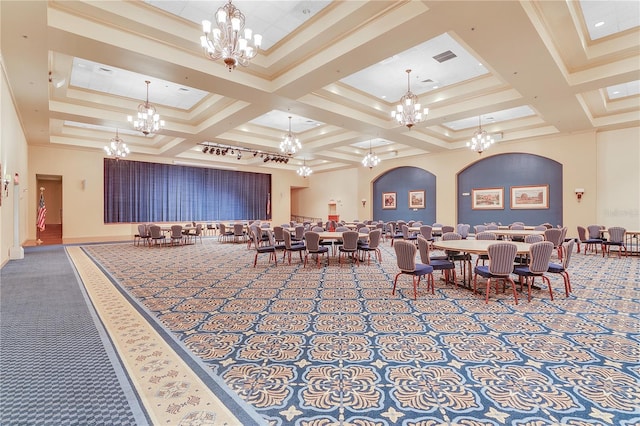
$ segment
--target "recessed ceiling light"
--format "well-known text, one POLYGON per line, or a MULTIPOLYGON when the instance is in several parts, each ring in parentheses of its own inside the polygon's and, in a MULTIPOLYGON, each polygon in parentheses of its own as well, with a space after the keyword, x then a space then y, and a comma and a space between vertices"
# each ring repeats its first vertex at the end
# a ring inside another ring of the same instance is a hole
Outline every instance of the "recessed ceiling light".
POLYGON ((597 27, 595 28, 603 26, 606 23, 603 21, 599 21, 601 22, 597 22, 594 26, 597 27))

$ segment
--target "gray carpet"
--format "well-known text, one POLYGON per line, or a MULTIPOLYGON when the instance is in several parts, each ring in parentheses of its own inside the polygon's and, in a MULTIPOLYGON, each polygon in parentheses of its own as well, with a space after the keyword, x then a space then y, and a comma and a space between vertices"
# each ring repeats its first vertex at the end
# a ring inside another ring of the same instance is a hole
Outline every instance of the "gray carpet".
POLYGON ((0 425, 145 425, 149 423, 97 317, 62 246, 25 248, 25 259, 8 262, 0 271, 0 425))

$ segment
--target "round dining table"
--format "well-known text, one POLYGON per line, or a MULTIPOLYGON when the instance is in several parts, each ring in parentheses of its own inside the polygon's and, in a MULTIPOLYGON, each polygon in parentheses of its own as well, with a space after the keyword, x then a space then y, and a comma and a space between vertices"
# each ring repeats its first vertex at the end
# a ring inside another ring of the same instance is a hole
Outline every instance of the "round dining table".
MULTIPOLYGON (((437 249, 448 251, 457 251, 472 254, 487 254, 489 245, 500 243, 507 243, 516 245, 516 253, 521 255, 528 254, 531 244, 522 242, 490 240, 483 240, 464 239, 460 240, 436 241, 432 243, 432 246, 437 249)), ((469 256, 463 275, 463 284, 470 288, 471 286, 472 276, 473 270, 471 264, 471 257, 469 256)))

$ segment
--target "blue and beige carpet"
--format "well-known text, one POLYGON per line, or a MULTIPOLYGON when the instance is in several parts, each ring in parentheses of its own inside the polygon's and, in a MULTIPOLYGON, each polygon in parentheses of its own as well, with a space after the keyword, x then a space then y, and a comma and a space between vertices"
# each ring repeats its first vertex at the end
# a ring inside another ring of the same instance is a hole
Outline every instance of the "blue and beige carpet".
POLYGON ((640 257, 602 259, 600 255, 574 253, 570 267, 573 294, 565 299, 562 278, 551 275, 555 299, 551 301, 547 290, 536 290, 530 303, 524 293, 516 306, 510 292, 491 293, 489 302, 465 289, 445 283, 436 275, 436 295, 429 294, 423 286, 414 302, 410 277, 400 277, 399 292, 391 296, 391 282, 397 271, 393 249, 384 243, 382 264, 339 265, 301 267, 296 257, 292 265, 267 263, 267 255, 261 255, 253 268, 254 251, 241 244, 224 244, 207 237, 202 244, 181 247, 149 248, 120 243, 66 248, 95 311, 105 329, 148 420, 153 424, 177 425, 254 424, 313 426, 542 425, 640 425, 640 257))

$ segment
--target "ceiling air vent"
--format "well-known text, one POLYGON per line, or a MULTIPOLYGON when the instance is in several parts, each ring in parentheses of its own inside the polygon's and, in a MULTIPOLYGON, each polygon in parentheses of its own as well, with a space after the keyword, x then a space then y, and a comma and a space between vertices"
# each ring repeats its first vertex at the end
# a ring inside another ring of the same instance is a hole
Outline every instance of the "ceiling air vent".
POLYGON ((449 50, 444 52, 433 57, 433 59, 434 59, 440 63, 442 63, 446 61, 454 58, 458 56, 454 54, 454 53, 449 50))

